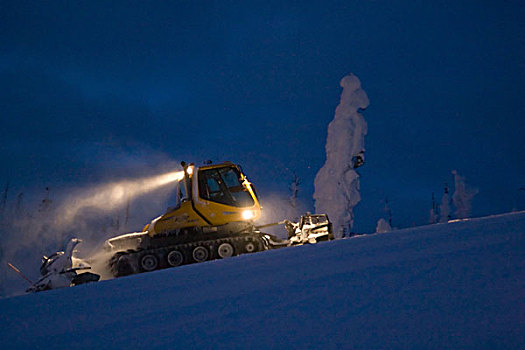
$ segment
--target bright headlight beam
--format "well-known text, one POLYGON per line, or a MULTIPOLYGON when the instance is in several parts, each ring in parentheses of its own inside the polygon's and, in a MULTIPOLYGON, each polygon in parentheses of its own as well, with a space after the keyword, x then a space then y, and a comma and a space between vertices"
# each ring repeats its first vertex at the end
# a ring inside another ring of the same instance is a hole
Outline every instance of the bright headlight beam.
POLYGON ((97 186, 97 187, 86 189, 71 197, 61 205, 58 211, 62 223, 66 225, 72 222, 79 211, 88 207, 95 207, 104 210, 112 210, 123 207, 128 203, 136 198, 173 182, 180 181, 184 178, 184 171, 175 171, 151 177, 120 181, 97 186))
POLYGON ((157 184, 161 186, 175 181, 181 181, 184 177, 184 172, 182 171, 175 171, 177 172, 173 172, 166 174, 160 176, 152 181, 153 183, 157 182, 157 184))
POLYGON ((242 218, 245 220, 250 220, 254 218, 254 212, 251 210, 246 210, 242 212, 242 218))

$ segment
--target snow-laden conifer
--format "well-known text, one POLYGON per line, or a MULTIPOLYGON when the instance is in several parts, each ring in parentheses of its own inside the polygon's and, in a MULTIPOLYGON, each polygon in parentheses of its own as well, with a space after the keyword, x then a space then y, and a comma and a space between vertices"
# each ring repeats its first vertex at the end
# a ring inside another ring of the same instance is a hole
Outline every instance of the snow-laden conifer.
POLYGON ((333 224, 335 237, 340 239, 345 231, 349 231, 353 225, 354 218, 353 209, 361 199, 359 191, 359 175, 355 169, 364 162, 364 137, 367 132, 367 124, 358 110, 366 108, 369 104, 368 96, 361 86, 360 80, 354 74, 349 74, 342 79, 340 84, 343 89, 340 102, 336 109, 334 119, 329 125, 326 146, 326 162, 317 174, 315 180, 315 191, 314 196, 316 213, 327 213, 333 224))
POLYGON ((386 233, 392 231, 392 229, 389 223, 384 218, 380 218, 377 223, 376 228, 376 233, 386 233))
POLYGON ((453 170, 452 173, 454 175, 455 189, 452 199, 453 203, 456 208, 455 214, 457 219, 465 218, 469 217, 471 210, 471 202, 474 196, 478 193, 478 189, 472 188, 466 185, 464 177, 459 175, 456 170, 453 170))
POLYGON ((448 222, 451 218, 450 211, 451 213, 450 206, 450 200, 449 189, 448 184, 445 183, 444 193, 442 198, 442 202, 440 208, 440 218, 439 223, 444 223, 448 222))

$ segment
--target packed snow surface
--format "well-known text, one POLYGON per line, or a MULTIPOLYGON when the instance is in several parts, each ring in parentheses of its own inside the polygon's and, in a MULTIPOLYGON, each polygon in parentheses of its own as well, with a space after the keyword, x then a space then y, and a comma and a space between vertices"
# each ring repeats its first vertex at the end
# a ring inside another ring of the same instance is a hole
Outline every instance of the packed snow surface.
POLYGON ((141 348, 154 349, 191 348, 364 348, 437 349, 458 348, 481 349, 525 349, 524 310, 525 253, 523 242, 525 227, 525 212, 401 230, 299 247, 287 248, 165 270, 74 287, 4 299, 0 300, 0 349, 141 348))

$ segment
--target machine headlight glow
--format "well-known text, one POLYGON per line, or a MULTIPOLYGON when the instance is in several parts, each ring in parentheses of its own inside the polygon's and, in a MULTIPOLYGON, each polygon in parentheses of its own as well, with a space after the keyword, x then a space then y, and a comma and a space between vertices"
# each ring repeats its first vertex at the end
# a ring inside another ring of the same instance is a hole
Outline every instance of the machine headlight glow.
POLYGON ((246 210, 242 212, 242 218, 245 220, 250 220, 254 218, 255 216, 254 211, 250 210, 246 210))
POLYGON ((177 172, 173 172, 166 174, 162 175, 154 179, 155 182, 156 180, 156 184, 161 185, 167 184, 176 181, 181 181, 184 177, 184 172, 182 171, 175 171, 177 172))

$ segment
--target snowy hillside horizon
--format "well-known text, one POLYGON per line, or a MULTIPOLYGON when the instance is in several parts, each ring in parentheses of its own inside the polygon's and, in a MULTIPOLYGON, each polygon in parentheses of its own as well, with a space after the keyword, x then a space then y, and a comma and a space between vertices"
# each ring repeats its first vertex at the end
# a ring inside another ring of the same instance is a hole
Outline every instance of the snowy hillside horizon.
POLYGON ((153 349, 180 348, 290 348, 433 349, 456 348, 483 349, 516 349, 525 347, 524 319, 525 255, 523 240, 525 235, 525 211, 507 214, 399 230, 383 234, 368 235, 305 246, 280 249, 126 277, 87 285, 9 298, 0 299, 0 345, 2 349, 95 348, 115 349, 134 347, 153 349))

